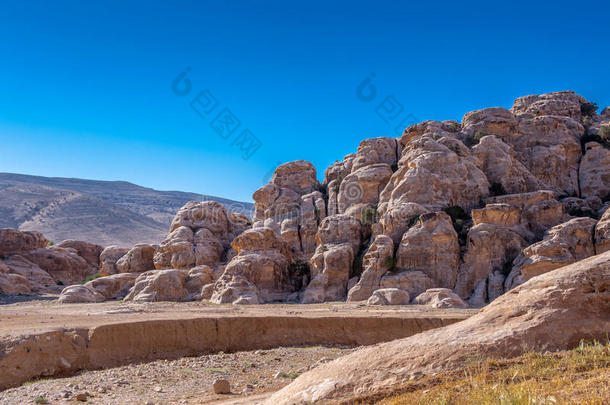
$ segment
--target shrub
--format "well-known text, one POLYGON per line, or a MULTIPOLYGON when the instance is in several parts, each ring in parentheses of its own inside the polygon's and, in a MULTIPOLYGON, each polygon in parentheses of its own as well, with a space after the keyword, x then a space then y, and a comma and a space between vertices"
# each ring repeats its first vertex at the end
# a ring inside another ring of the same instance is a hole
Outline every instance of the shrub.
POLYGON ((53 245, 55 244, 54 241, 49 241, 47 245, 47 247, 55 246, 53 245))
POLYGON ((395 258, 391 256, 387 256, 385 259, 384 263, 388 270, 393 270, 396 266, 396 260, 395 258))
POLYGON ((419 219, 420 215, 415 215, 411 217, 407 220, 407 225, 409 228, 413 226, 419 219))
POLYGON ((598 107, 597 103, 592 103, 586 102, 581 104, 581 112, 583 116, 593 116, 596 112, 598 108, 598 107))
POLYGON ((482 130, 477 130, 475 133, 473 138, 474 142, 475 145, 479 143, 482 137, 489 135, 484 131, 482 130))
POLYGON ((396 172, 398 169, 398 165, 397 163, 393 163, 392 162, 391 167, 392 172, 396 172))
POLYGON ((88 275, 83 282, 80 283, 83 284, 84 284, 88 282, 98 278, 101 277, 100 273, 97 273, 93 275, 88 275))
POLYGON ((366 208, 362 213, 362 220, 365 225, 371 225, 376 222, 377 222, 378 217, 378 213, 376 209, 374 208, 366 208))
POLYGON ((35 398, 34 402, 37 404, 47 404, 49 403, 48 399, 42 396, 39 396, 35 398))

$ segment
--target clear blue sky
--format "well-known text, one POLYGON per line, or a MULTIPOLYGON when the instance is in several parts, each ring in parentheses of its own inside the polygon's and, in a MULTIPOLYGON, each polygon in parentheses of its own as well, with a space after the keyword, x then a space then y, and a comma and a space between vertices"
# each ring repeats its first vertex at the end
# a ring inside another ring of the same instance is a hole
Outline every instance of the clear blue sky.
POLYGON ((387 123, 376 114, 376 106, 390 95, 403 105, 402 117, 460 120, 465 112, 491 106, 510 107, 513 99, 521 95, 571 89, 602 106, 610 105, 610 7, 608 1, 568 2, 491 2, 303 1, 143 1, 1 1, 0 20, 0 171, 42 175, 129 181, 149 187, 197 192, 248 201, 277 163, 303 158, 314 163, 321 179, 326 166, 356 149, 360 139, 394 135, 394 122, 387 123), (209 124, 226 107, 242 122, 229 139, 222 139, 209 124), (243 129, 249 129, 263 144, 250 159, 244 160, 239 146, 233 143, 243 129), (206 88, 219 103, 208 117, 201 118, 188 104, 206 88), (356 97, 356 87, 373 72, 377 98, 367 103, 356 97), (188 66, 191 94, 179 97, 172 90, 172 80, 188 66))

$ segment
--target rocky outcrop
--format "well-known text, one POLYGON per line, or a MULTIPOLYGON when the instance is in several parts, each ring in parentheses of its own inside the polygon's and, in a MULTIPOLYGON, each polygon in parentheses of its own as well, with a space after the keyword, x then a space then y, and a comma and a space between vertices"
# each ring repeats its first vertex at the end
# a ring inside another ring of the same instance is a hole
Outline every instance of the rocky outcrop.
POLYGON ((93 274, 98 272, 100 268, 100 256, 104 249, 102 246, 82 241, 69 239, 58 243, 55 246, 62 248, 73 249, 75 250, 76 254, 86 260, 90 267, 89 273, 93 274))
POLYGON ((414 298, 413 302, 414 304, 425 305, 437 308, 465 308, 469 306, 456 294, 451 289, 445 288, 432 288, 434 289, 429 289, 414 298))
POLYGON ((21 254, 24 258, 33 263, 46 272, 55 280, 66 285, 74 284, 84 280, 89 273, 89 265, 85 259, 78 255, 74 249, 55 247, 54 246, 48 249, 37 249, 21 254))
POLYGON ((265 403, 275 405, 322 402, 326 400, 347 400, 359 395, 369 394, 400 385, 408 380, 466 366, 474 358, 508 358, 532 351, 551 351, 574 348, 583 340, 605 340, 610 329, 610 300, 608 286, 610 275, 610 253, 605 253, 537 277, 497 299, 477 314, 464 321, 442 328, 424 332, 412 337, 360 349, 351 354, 316 368, 302 375, 289 385, 271 396, 265 403))
POLYGON ((583 119, 582 108, 583 104, 589 103, 584 98, 576 94, 572 91, 562 91, 537 95, 532 95, 521 97, 515 100, 511 112, 520 117, 529 117, 547 115, 562 116, 571 118, 579 121, 583 119))
POLYGON ((311 303, 342 300, 346 298, 348 281, 351 277, 354 261, 359 251, 362 238, 362 228, 359 220, 344 214, 338 214, 325 218, 321 223, 316 236, 317 248, 310 261, 311 275, 311 281, 304 292, 302 303, 311 303))
POLYGON ((287 299, 288 295, 295 292, 295 279, 291 273, 290 262, 290 248, 271 228, 254 228, 246 231, 233 240, 232 246, 237 253, 226 266, 222 275, 214 285, 210 299, 215 303, 250 303, 255 304, 287 299))
POLYGON ((4 263, 0 262, 0 293, 9 294, 28 294, 32 292, 32 288, 28 279, 18 274, 11 273, 11 271, 4 263))
MULTIPOLYGON (((4 268, 9 270, 5 279, 7 283, 12 280, 14 282, 18 282, 24 294, 30 292, 37 294, 52 293, 58 293, 63 287, 52 277, 45 271, 39 267, 34 263, 19 255, 13 255, 3 261, 4 268), (21 278, 25 278, 28 282, 28 288, 21 278), (10 276, 12 273, 21 277, 10 276)), ((8 293, 15 288, 10 286, 2 292, 8 293)))
POLYGON ((22 232, 15 229, 0 229, 0 256, 7 256, 13 254, 19 254, 42 248, 46 248, 49 242, 41 233, 33 231, 22 232))
POLYGON ((356 301, 362 301, 366 300, 372 295, 374 291, 380 288, 380 283, 383 275, 394 266, 394 246, 391 238, 385 235, 379 235, 374 240, 364 255, 363 260, 363 271, 359 280, 356 285, 349 290, 347 298, 347 302, 356 301))
POLYGON ((434 281, 426 274, 420 271, 402 271, 397 273, 393 272, 388 272, 381 278, 380 285, 381 288, 397 288, 406 291, 411 297, 415 297, 429 289, 434 288, 434 281))
POLYGON ((89 303, 102 302, 108 300, 121 298, 125 297, 133 286, 138 273, 122 273, 109 276, 97 278, 82 285, 73 285, 65 288, 57 300, 61 303, 89 303))
POLYGON ((155 269, 155 265, 153 259, 156 251, 155 247, 148 244, 137 244, 117 260, 116 267, 119 273, 139 273, 155 269))
POLYGON ((137 276, 135 283, 124 300, 138 302, 173 301, 189 301, 199 299, 202 287, 213 282, 213 269, 208 266, 202 265, 189 270, 180 270, 176 269, 148 271, 137 276))
POLYGON ((588 142, 585 146, 585 153, 581 160, 579 169, 580 195, 586 197, 596 196, 600 198, 607 199, 610 195, 610 150, 595 142, 588 142))
POLYGON ((459 262, 460 252, 457 233, 454 229, 450 216, 443 212, 434 212, 421 215, 414 226, 407 231, 403 236, 396 255, 396 268, 403 270, 420 271, 431 278, 436 287, 453 288, 455 285, 459 262))
POLYGON ((100 275, 105 276, 116 274, 120 271, 116 268, 116 264, 121 257, 127 253, 129 249, 113 245, 105 248, 100 255, 100 275))
POLYGON ((576 218, 551 228, 542 240, 527 247, 523 251, 514 261, 512 270, 506 281, 506 290, 531 278, 586 258, 595 254, 593 234, 596 222, 593 218, 576 218))
POLYGON ((405 291, 400 289, 394 288, 386 288, 382 289, 375 290, 371 296, 367 301, 367 305, 406 305, 410 303, 410 298, 409 294, 405 291))

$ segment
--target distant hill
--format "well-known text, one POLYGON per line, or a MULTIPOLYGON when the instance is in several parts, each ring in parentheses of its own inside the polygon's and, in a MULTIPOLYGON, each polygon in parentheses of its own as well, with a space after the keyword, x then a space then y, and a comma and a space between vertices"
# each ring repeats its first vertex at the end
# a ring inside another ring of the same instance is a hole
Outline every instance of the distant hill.
POLYGON ((220 202, 231 210, 251 216, 254 208, 252 203, 241 202, 210 196, 178 191, 160 191, 143 187, 125 181, 100 181, 71 178, 54 178, 7 173, 0 173, 0 228, 16 228, 22 230, 37 230, 43 232, 46 237, 57 242, 66 239, 78 239, 106 246, 112 244, 130 246, 138 242, 159 243, 167 233, 170 222, 180 207, 190 200, 202 201, 211 200, 220 202))

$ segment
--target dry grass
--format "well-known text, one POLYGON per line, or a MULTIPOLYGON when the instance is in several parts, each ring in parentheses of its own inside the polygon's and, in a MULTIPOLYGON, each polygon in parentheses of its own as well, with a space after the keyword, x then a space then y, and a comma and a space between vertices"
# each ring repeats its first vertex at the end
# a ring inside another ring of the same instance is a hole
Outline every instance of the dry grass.
POLYGON ((605 344, 598 343, 582 344, 574 350, 542 354, 538 353, 531 353, 509 360, 497 360, 489 359, 472 364, 461 370, 444 373, 405 385, 398 391, 383 400, 378 396, 359 403, 377 403, 385 405, 412 404, 462 405, 469 404, 499 404, 503 405, 558 404, 610 404, 610 341, 605 344))

